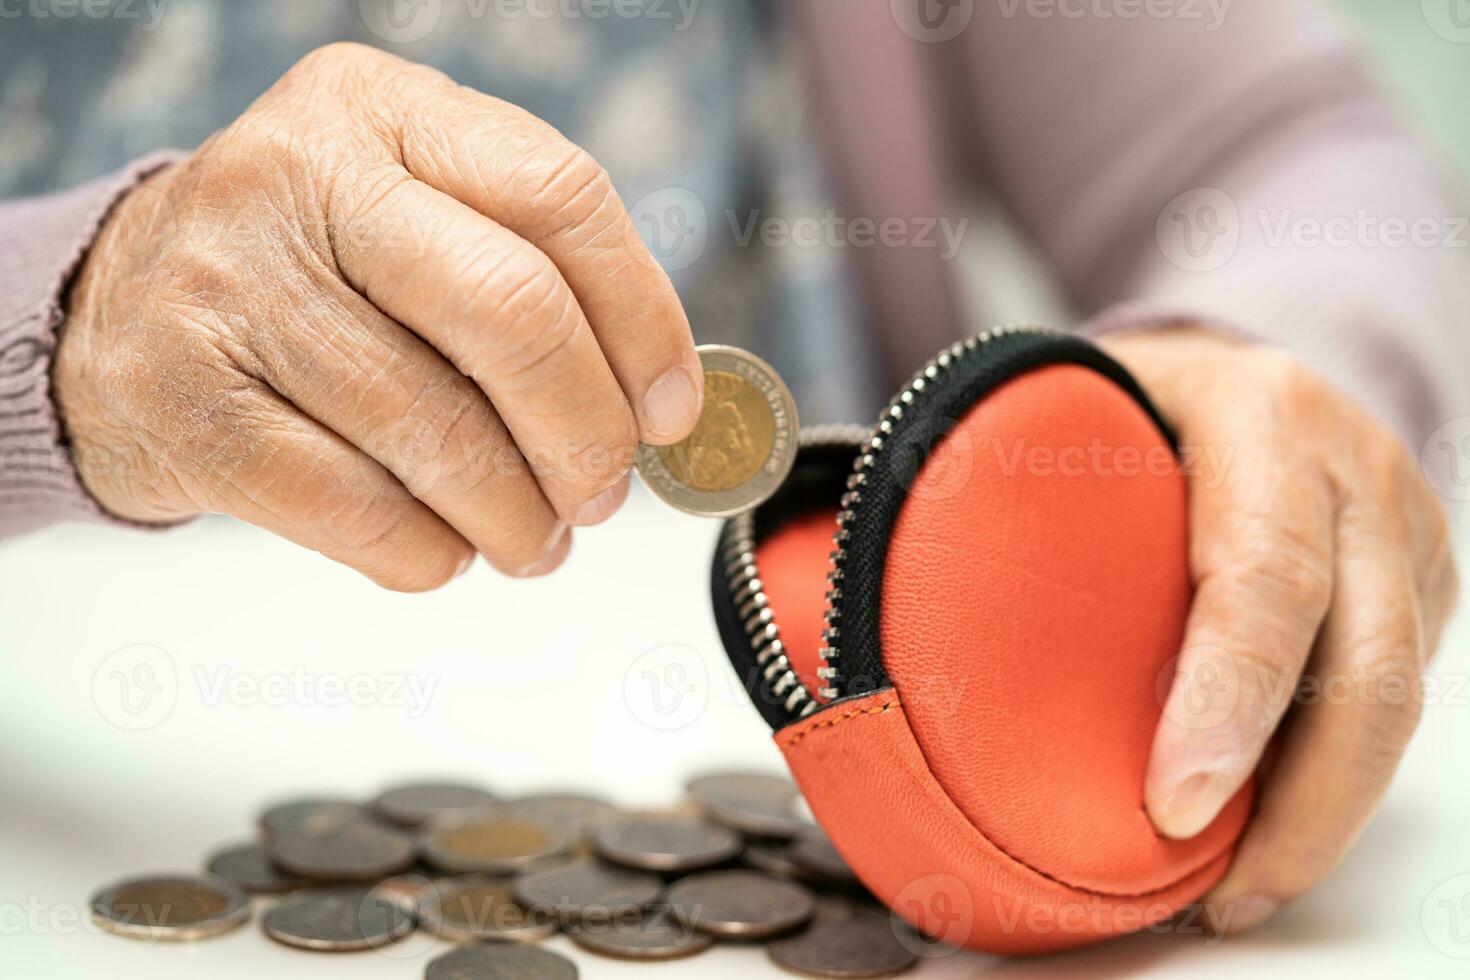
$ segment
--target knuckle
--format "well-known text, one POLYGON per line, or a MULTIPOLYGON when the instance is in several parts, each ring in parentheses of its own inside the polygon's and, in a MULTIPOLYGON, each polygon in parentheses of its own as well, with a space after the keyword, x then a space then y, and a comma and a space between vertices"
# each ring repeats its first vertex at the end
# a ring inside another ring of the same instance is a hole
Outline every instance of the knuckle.
POLYGON ((1410 491, 1422 477, 1406 446, 1394 435, 1374 422, 1370 422, 1372 426, 1362 458, 1365 476, 1375 496, 1400 507, 1410 499, 1410 491))
POLYGON ((631 467, 637 444, 635 422, 630 409, 624 403, 612 409, 589 412, 584 421, 564 433, 560 439, 533 452, 530 463, 543 482, 559 487, 580 502, 591 498, 622 476, 631 467))
POLYGON ((545 238, 558 238, 582 232, 590 236, 612 225, 621 213, 621 205, 609 173, 590 153, 563 140, 562 145, 547 153, 545 161, 538 166, 538 172, 529 179, 528 198, 545 214, 545 238))
POLYGON ((357 488, 350 488, 345 497, 329 508, 322 518, 332 535, 349 554, 360 555, 376 553, 390 547, 408 519, 408 506, 404 501, 357 488))
POLYGON ((1357 704, 1357 731, 1361 744, 1357 755, 1372 762, 1386 763, 1389 772, 1416 728, 1422 712, 1419 682, 1422 674, 1420 650, 1423 636, 1414 603, 1407 596, 1394 604, 1373 628, 1354 640, 1348 653, 1354 675, 1346 684, 1357 704))
POLYGON ((466 300, 468 322, 497 323, 499 332, 495 367, 505 380, 513 384, 517 378, 534 375, 537 369, 566 350, 576 336, 581 325, 580 309, 554 264, 537 251, 534 256, 526 256, 503 263, 499 274, 486 278, 466 300))
POLYGON ((309 52, 296 62, 282 78, 288 84, 310 83, 313 87, 323 79, 339 78, 347 74, 364 70, 375 65, 382 65, 390 56, 370 46, 354 42, 340 41, 320 46, 309 52))
POLYGON ((1285 610, 1296 610, 1315 624, 1329 607, 1332 590, 1331 559, 1321 548, 1290 528, 1276 527, 1251 535, 1252 543, 1249 553, 1233 568, 1231 577, 1236 587, 1254 602, 1285 610))
POLYGON ((1272 392, 1278 407, 1292 419, 1307 419, 1320 414, 1322 402, 1328 390, 1324 381, 1291 353, 1278 349, 1268 349, 1260 352, 1262 378, 1267 389, 1272 392))
POLYGON ((489 406, 467 379, 432 400, 430 404, 413 412, 422 430, 408 448, 416 458, 408 460, 427 470, 426 476, 434 484, 423 489, 429 493, 442 485, 453 489, 457 493, 473 492, 483 486, 489 477, 487 463, 491 461, 488 451, 500 442, 498 428, 489 406))

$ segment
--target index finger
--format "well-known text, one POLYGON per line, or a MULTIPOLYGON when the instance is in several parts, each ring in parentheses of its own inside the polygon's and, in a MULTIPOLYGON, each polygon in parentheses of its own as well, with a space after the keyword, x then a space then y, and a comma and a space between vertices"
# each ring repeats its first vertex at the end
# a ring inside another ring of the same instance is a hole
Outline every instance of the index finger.
POLYGON ((397 63, 420 74, 413 84, 398 86, 387 108, 397 129, 399 161, 412 175, 500 223, 544 252, 559 269, 572 290, 636 416, 642 441, 664 445, 688 436, 699 416, 704 380, 686 315, 669 277, 645 245, 604 167, 552 126, 510 103, 456 84, 435 70, 397 63))

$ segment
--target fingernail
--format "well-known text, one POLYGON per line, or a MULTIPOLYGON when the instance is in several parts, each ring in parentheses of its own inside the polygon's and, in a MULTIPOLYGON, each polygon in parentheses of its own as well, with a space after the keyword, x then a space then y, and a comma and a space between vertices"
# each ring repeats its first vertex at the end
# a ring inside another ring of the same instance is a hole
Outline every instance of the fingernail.
POLYGON ((1160 831, 1170 838, 1185 839, 1196 836, 1213 821, 1233 791, 1219 772, 1198 772, 1186 777, 1165 799, 1158 813, 1152 814, 1160 831))
POLYGON ((516 577, 528 578, 543 575, 557 568, 564 559, 569 548, 568 525, 559 524, 558 529, 551 538, 547 549, 543 557, 517 571, 516 577))
POLYGON ((1279 910, 1279 903, 1268 896, 1257 894, 1251 894, 1227 903, 1217 903, 1217 910, 1212 919, 1212 926, 1217 933, 1234 933, 1247 931, 1256 928, 1272 917, 1279 910))
POLYGON ((578 526, 590 526, 599 524, 611 517, 620 507, 626 495, 629 481, 626 476, 580 507, 572 522, 578 526))
POLYGON ((646 392, 643 403, 644 422, 655 438, 675 438, 690 430, 696 421, 699 408, 699 395, 690 372, 682 366, 671 369, 661 376, 646 392))
POLYGON ((473 567, 477 556, 475 552, 472 552, 462 560, 455 573, 454 578, 462 577, 465 574, 473 567))

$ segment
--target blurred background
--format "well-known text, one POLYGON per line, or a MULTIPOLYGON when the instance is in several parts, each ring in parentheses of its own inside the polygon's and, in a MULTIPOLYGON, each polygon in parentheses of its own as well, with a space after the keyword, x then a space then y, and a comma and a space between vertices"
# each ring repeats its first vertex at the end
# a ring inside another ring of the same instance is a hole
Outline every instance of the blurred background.
MULTIPOLYGON (((699 340, 744 345, 775 363, 795 389, 806 421, 866 421, 912 364, 886 371, 855 282, 853 248, 768 246, 765 230, 737 248, 738 225, 754 214, 779 233, 801 218, 821 217, 837 198, 814 127, 805 53, 794 37, 788 9, 767 0, 713 3, 666 0, 653 6, 659 17, 565 17, 547 0, 89 0, 103 15, 67 15, 73 0, 7 0, 0 40, 0 197, 23 196, 74 186, 162 148, 190 149, 230 122, 304 54, 330 40, 362 41, 441 68, 458 80, 528 108, 585 146, 608 168, 647 239, 676 280, 699 340), (484 16, 503 7, 516 16, 484 16)), ((1463 110, 1470 85, 1470 32, 1451 19, 1462 0, 1380 3, 1369 0, 1323 0, 1358 33, 1394 102, 1462 177, 1470 173, 1470 117, 1463 110)), ((957 229, 959 284, 971 326, 1021 320, 1071 326, 1080 320, 1065 289, 1051 278, 1033 240, 1016 229, 1009 206, 980 197, 955 207, 974 218, 957 229)))
MULTIPOLYGON (((432 596, 390 595, 330 561, 231 520, 209 517, 161 537, 69 524, 0 545, 0 883, 0 974, 31 977, 323 976, 321 961, 272 947, 252 932, 182 951, 126 943, 88 930, 80 901, 102 882, 141 870, 195 867, 204 853, 245 833, 263 804, 302 791, 367 796, 388 781, 427 774, 476 778, 508 793, 562 787, 598 792, 632 806, 674 801, 687 774, 719 766, 782 768, 768 733, 733 680, 710 624, 705 572, 716 528, 634 495, 620 520, 580 535, 571 563, 550 582, 509 582, 481 567, 432 596), (366 702, 326 698, 319 689, 367 678, 366 702)), ((891 390, 846 261, 834 250, 734 245, 724 214, 822 215, 835 195, 809 131, 811 110, 778 3, 705 0, 685 30, 615 19, 456 17, 468 0, 445 0, 443 26, 413 39, 378 18, 382 0, 107 0, 137 16, 77 16, 67 0, 0 0, 0 198, 39 194, 84 182, 165 146, 189 150, 230 121, 306 52, 332 39, 374 43, 534 110, 590 149, 607 167, 686 301, 698 340, 738 343, 772 359, 798 392, 805 421, 870 419, 891 390), (710 223, 705 241, 684 220, 699 208, 710 223)), ((923 965, 923 977, 1189 975, 1463 976, 1470 953, 1470 788, 1457 763, 1470 739, 1468 703, 1457 688, 1449 703, 1430 706, 1390 798, 1346 865, 1261 933, 1201 957, 1198 938, 1145 936, 1061 960, 1011 964, 971 955, 923 965)), ((1356 32, 1404 117, 1470 185, 1470 5, 1463 0, 1326 0, 1356 32)), ((1019 320, 1074 324, 1080 316, 1001 202, 978 199, 961 245, 965 309, 972 324, 1019 320)), ((766 968, 757 951, 726 949, 683 975, 746 977, 766 968)), ((1470 675, 1470 639, 1462 616, 1445 641, 1437 672, 1453 681, 1470 675)), ((408 954, 355 960, 331 975, 383 978, 418 975, 408 954)), ((647 969, 595 962, 587 976, 647 976, 647 969)))

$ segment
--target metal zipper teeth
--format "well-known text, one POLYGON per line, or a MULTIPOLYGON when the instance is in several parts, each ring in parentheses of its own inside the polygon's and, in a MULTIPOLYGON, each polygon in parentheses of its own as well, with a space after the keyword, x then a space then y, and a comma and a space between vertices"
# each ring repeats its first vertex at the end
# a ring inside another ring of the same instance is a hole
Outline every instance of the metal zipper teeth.
MULTIPOLYGON (((723 536, 721 558, 732 601, 749 641, 754 660, 760 673, 761 693, 774 703, 779 701, 794 718, 804 717, 819 705, 799 679, 787 656, 778 625, 774 621, 756 562, 755 524, 753 510, 730 519, 723 536)), ((814 426, 802 431, 799 441, 800 449, 858 445, 867 437, 868 429, 858 425, 814 426)))
POLYGON ((917 403, 928 388, 955 365, 997 338, 1021 333, 1042 334, 1055 332, 1035 325, 1009 324, 993 328, 964 341, 958 342, 926 364, 891 402, 860 448, 840 504, 828 582, 826 609, 818 677, 827 684, 818 691, 820 697, 831 700, 842 696, 840 601, 848 553, 847 544, 863 500, 863 489, 894 431, 908 409, 917 403))

